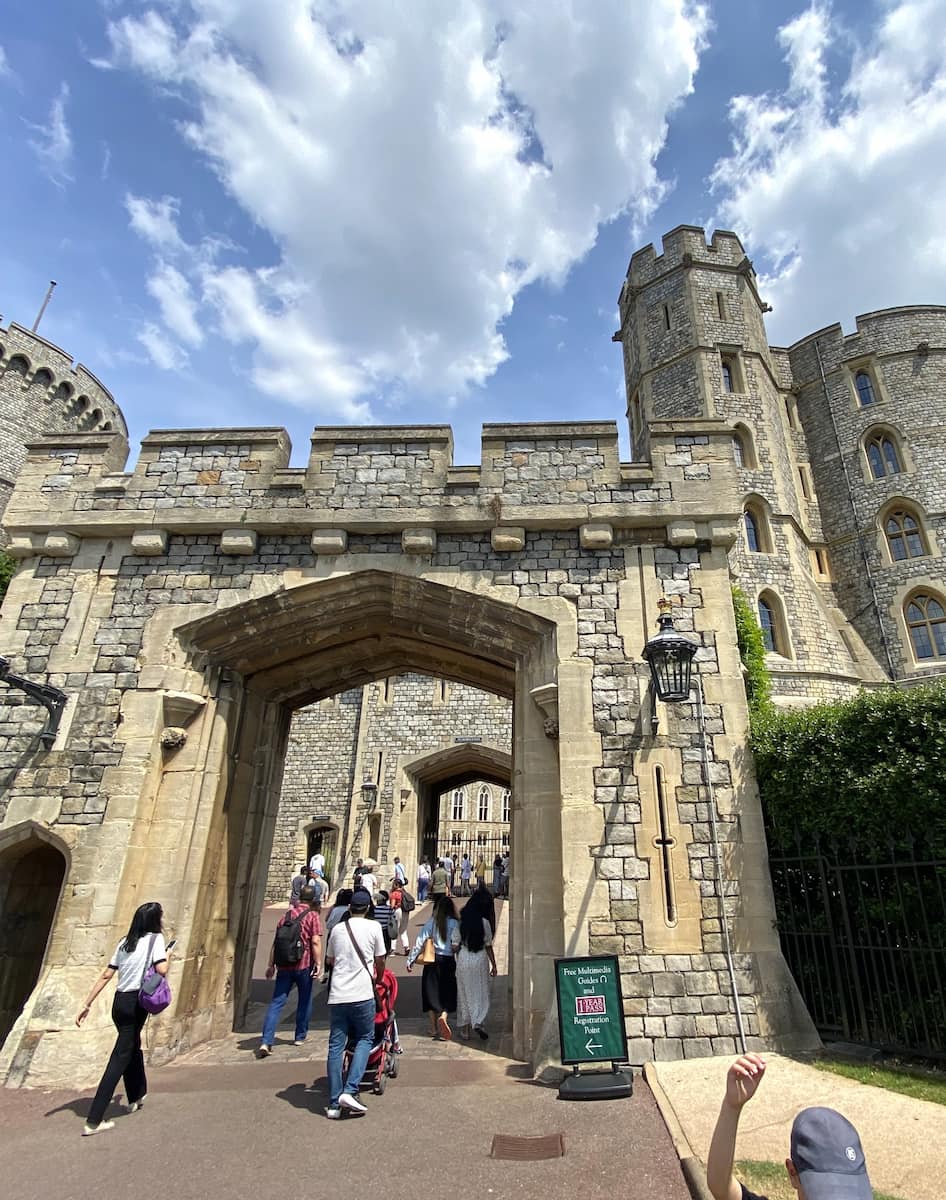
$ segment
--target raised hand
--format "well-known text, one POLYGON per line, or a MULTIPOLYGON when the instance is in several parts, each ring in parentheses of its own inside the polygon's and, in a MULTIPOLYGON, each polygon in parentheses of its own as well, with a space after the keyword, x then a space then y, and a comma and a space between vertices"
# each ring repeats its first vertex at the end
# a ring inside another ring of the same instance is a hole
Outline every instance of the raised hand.
POLYGON ((726 1091, 726 1104, 735 1109, 739 1109, 755 1095, 765 1071, 766 1063, 759 1054, 750 1053, 739 1058, 731 1065, 727 1074, 726 1091))

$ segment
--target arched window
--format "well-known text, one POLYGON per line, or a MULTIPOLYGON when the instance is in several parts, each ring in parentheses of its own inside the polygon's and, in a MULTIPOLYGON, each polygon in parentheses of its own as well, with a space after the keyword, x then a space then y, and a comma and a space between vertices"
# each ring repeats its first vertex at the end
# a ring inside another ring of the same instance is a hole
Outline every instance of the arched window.
POLYGON ((758 602, 759 622, 766 650, 775 651, 775 639, 776 629, 774 613, 771 604, 766 600, 760 597, 758 602))
POLYGON ((746 459, 745 446, 742 435, 738 432, 733 433, 733 455, 737 466, 743 469, 746 465, 746 459))
POLYGON ((482 822, 489 821, 490 817, 490 793, 488 787, 484 786, 480 790, 478 798, 478 820, 482 822))
POLYGON ((721 365, 723 391, 729 393, 734 392, 734 380, 732 364, 729 360, 723 359, 721 365))
POLYGON ((915 515, 907 508, 890 511, 884 522, 884 531, 892 561, 902 561, 927 555, 928 551, 922 529, 915 515))
POLYGON ((510 819, 510 802, 511 794, 509 789, 505 789, 502 794, 501 803, 501 820, 508 823, 510 819))
POLYGON ((465 796, 462 789, 458 789, 453 793, 452 814, 452 819, 456 821, 460 821, 464 820, 465 796))
POLYGON ((871 405, 875 403, 875 397, 872 379, 866 371, 862 370, 855 373, 855 385, 858 397, 859 404, 863 407, 871 405))
POLYGON ((754 505, 747 505, 744 511, 744 523, 747 548, 753 553, 770 553, 770 545, 765 517, 760 509, 754 505))
POLYGON ((901 473, 903 469, 901 463, 899 454, 895 441, 889 433, 879 430, 866 440, 865 447, 872 477, 878 479, 901 473))
POLYGON ((758 597, 757 608, 760 628, 766 650, 786 657, 790 656, 782 609, 779 599, 772 592, 764 592, 758 597))
POLYGON ((9 361, 7 368, 8 371, 18 374, 24 378, 28 374, 30 367, 28 360, 23 355, 15 355, 9 361))
POLYGON ((917 593, 908 602, 905 609, 906 622, 909 632, 915 657, 919 660, 946 658, 946 611, 941 600, 929 594, 917 593))

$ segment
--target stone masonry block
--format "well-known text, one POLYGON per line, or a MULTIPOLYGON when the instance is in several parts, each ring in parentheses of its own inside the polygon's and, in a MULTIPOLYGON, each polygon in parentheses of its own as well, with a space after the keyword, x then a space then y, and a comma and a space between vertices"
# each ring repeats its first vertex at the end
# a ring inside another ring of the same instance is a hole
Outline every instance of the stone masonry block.
POLYGON ((610 523, 594 521, 582 525, 579 530, 580 542, 583 549, 596 550, 608 549, 613 545, 614 535, 613 527, 610 523))
POLYGON ((81 542, 78 537, 62 531, 52 531, 46 535, 43 547, 43 553, 50 557, 73 557, 78 553, 81 542))
POLYGON ((498 527, 491 530, 491 545, 494 550, 505 553, 521 551, 524 547, 526 532, 524 527, 498 527))
POLYGON ((152 529, 148 530, 138 530, 133 533, 131 541, 132 551, 135 555, 143 556, 162 555, 167 554, 168 540, 168 531, 160 529, 152 529))
POLYGON ((256 531, 241 529, 227 529, 222 532, 220 542, 221 553, 229 555, 249 555, 256 553, 258 537, 256 531))
POLYGON ((406 554, 421 555, 430 555, 435 552, 437 545, 437 531, 431 528, 404 529, 401 540, 402 548, 406 554))
POLYGON ((348 535, 345 530, 337 529, 322 529, 313 531, 310 538, 310 547, 313 553, 319 555, 334 555, 346 553, 348 545, 348 535))

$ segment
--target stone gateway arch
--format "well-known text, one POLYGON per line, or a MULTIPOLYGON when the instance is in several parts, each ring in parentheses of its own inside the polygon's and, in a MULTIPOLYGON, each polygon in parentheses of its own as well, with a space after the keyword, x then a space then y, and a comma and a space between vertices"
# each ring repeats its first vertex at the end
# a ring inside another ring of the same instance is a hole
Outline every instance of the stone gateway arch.
MULTIPOLYGON (((100 1057, 72 1022, 82 993, 140 902, 159 898, 180 945, 171 973, 174 1007, 151 1029, 151 1058, 158 1062, 231 1030, 245 1008, 291 714, 302 706, 384 676, 411 671, 465 683, 513 700, 510 965, 515 1053, 539 1071, 557 1056, 552 960, 562 954, 617 953, 623 968, 625 1018, 633 1060, 733 1051, 735 1022, 722 942, 693 705, 654 706, 641 653, 663 596, 672 600, 678 627, 697 637, 743 1007, 752 1044, 811 1045, 815 1036, 778 950, 757 792, 745 756, 746 705, 731 608, 729 554, 739 518, 729 426, 712 419, 655 423, 648 463, 620 463, 614 423, 486 426, 479 467, 454 467, 446 427, 341 428, 316 430, 307 466, 290 468, 288 437, 277 429, 169 431, 148 435, 133 470, 124 471, 128 446, 120 432, 80 432, 33 442, 4 519, 20 567, 3 607, 4 652, 21 672, 63 688, 69 700, 53 746, 40 746, 44 710, 6 695, 0 766, 0 887, 9 874, 3 848, 49 830, 64 863, 44 953, 0 1054, 0 1079, 46 1085, 80 1084, 100 1057)), ((450 770, 435 759, 414 764, 419 780, 450 770)), ((96 1032, 104 1047, 111 1035, 103 1009, 96 1032)))

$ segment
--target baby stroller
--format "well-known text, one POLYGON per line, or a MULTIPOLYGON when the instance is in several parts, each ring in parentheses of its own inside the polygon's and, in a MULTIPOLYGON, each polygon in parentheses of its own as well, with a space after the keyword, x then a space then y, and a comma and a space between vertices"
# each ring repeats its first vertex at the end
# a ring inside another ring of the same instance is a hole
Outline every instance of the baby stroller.
MULTIPOLYGON (((375 1019, 374 1040, 360 1085, 361 1089, 370 1088, 375 1094, 382 1095, 385 1090, 388 1078, 396 1078, 398 1071, 398 1055, 400 1051, 396 1026, 395 1007, 398 988, 396 976, 389 970, 385 968, 381 982, 376 984, 375 990, 381 1005, 375 1019)), ((343 1076, 347 1076, 355 1044, 350 1040, 346 1047, 343 1060, 343 1076)))

